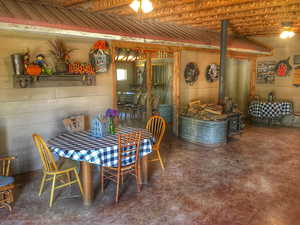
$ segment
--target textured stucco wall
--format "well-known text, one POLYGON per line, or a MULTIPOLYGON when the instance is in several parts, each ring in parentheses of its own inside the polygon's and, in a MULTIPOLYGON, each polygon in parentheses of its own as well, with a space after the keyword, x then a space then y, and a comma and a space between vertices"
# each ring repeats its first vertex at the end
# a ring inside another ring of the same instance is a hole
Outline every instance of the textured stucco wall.
MULTIPOLYGON (((40 168, 40 159, 37 151, 33 146, 31 135, 33 133, 37 133, 43 136, 46 140, 54 136, 63 130, 62 119, 70 115, 84 113, 93 117, 97 112, 101 112, 112 105, 112 78, 109 73, 97 75, 97 85, 90 87, 59 87, 39 88, 17 89, 13 88, 13 81, 12 77, 13 73, 10 58, 11 53, 25 52, 28 47, 33 56, 39 53, 43 53, 49 58, 49 47, 47 41, 51 38, 41 38, 40 36, 12 35, 0 33, 0 133, 0 155, 7 154, 17 156, 15 167, 15 173, 22 173, 40 168)), ((71 57, 74 61, 87 62, 88 58, 88 53, 94 41, 95 40, 65 39, 67 47, 79 49, 71 53, 71 57)))
MULTIPOLYGON (((273 91, 278 99, 291 100, 294 104, 295 111, 300 112, 300 88, 295 87, 292 85, 293 77, 293 70, 288 77, 279 77, 277 76, 274 84, 256 84, 256 93, 262 97, 266 98, 269 92, 273 91)), ((300 55, 300 44, 299 46, 300 36, 295 36, 294 38, 285 40, 280 39, 277 35, 273 37, 258 37, 255 39, 269 46, 274 48, 274 55, 270 57, 263 57, 258 59, 258 61, 273 60, 277 61, 286 59, 291 56, 290 63, 294 68, 293 59, 293 55, 300 55)))
POLYGON ((190 101, 196 99, 200 99, 204 103, 216 103, 218 100, 218 82, 210 83, 206 80, 205 76, 206 68, 209 64, 214 63, 219 63, 219 54, 195 51, 183 51, 181 59, 181 76, 180 81, 181 79, 180 90, 180 97, 181 105, 186 105, 190 101), (184 77, 184 73, 185 67, 189 62, 197 63, 200 71, 199 77, 196 83, 191 86, 185 83, 184 77))

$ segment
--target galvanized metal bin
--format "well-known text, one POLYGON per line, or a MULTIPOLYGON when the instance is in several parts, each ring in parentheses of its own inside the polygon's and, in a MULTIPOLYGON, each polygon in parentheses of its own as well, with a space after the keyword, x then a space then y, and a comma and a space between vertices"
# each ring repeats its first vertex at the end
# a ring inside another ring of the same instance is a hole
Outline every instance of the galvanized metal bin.
POLYGON ((207 146, 211 146, 213 147, 225 144, 227 143, 227 134, 228 122, 227 120, 219 121, 208 121, 192 118, 181 116, 180 119, 180 136, 185 140, 190 142, 207 146))

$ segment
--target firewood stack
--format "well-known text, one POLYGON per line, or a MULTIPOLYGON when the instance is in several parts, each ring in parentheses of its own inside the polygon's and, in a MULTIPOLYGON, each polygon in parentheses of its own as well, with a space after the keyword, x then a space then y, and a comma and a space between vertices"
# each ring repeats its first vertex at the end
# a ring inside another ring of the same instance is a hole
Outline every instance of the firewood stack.
POLYGON ((181 114, 184 116, 191 117, 198 119, 212 121, 223 120, 227 118, 228 114, 223 113, 224 111, 224 109, 222 105, 212 104, 201 104, 201 101, 199 100, 194 100, 190 102, 189 103, 184 109, 183 109, 181 114))

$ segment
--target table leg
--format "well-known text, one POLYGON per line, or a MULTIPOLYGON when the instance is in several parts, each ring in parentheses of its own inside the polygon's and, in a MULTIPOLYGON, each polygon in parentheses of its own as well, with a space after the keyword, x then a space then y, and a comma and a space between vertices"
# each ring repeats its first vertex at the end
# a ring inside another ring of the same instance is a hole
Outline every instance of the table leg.
POLYGON ((84 195, 83 199, 84 203, 84 205, 88 206, 91 205, 93 198, 93 181, 92 166, 90 163, 86 162, 81 162, 82 179, 84 195))
POLYGON ((141 161, 142 177, 142 184, 148 184, 148 179, 149 177, 148 172, 149 174, 148 167, 148 155, 147 155, 143 157, 141 161))

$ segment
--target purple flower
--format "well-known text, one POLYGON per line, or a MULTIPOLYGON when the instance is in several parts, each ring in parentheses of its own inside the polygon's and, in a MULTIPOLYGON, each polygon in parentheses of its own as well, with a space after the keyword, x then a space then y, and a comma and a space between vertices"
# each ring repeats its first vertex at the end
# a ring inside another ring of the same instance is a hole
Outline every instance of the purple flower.
POLYGON ((106 117, 114 117, 119 115, 118 111, 114 109, 107 109, 106 113, 105 114, 106 117))

